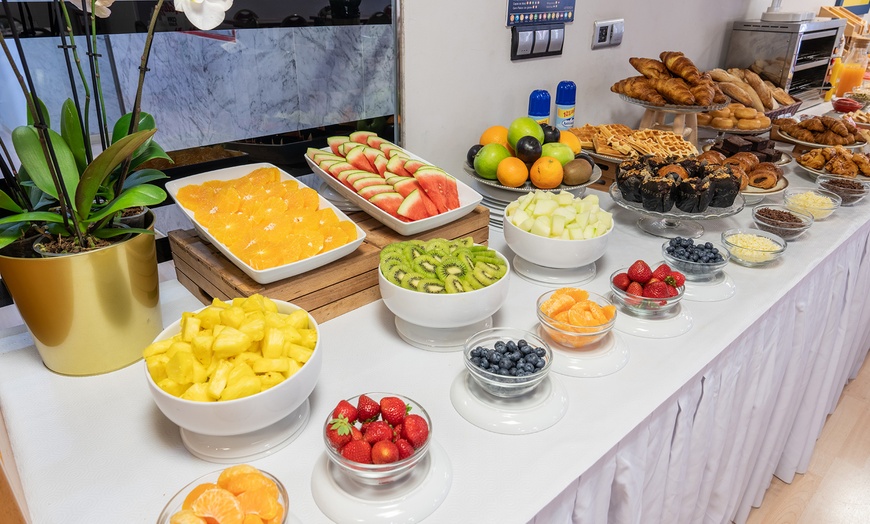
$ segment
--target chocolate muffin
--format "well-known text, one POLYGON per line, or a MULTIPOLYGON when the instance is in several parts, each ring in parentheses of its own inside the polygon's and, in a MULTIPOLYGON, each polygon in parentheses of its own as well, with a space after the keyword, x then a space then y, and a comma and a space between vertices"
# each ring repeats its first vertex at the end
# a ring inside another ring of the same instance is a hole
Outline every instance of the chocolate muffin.
POLYGON ((682 211, 689 213, 699 213, 705 211, 710 204, 713 194, 710 190, 710 181, 706 178, 699 178, 695 177, 681 181, 677 187, 674 198, 676 207, 682 211))
POLYGON ((671 210, 674 204, 674 195, 677 184, 673 178, 669 177, 659 177, 652 175, 648 175, 644 179, 641 185, 641 195, 643 208, 649 211, 659 212, 663 213, 671 210))

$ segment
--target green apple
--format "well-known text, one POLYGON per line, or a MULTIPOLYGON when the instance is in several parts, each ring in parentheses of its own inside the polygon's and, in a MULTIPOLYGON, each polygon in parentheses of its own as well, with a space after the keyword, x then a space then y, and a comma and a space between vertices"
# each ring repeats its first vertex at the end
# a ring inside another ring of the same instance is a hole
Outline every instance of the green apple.
POLYGON ((506 158, 510 157, 511 155, 507 148, 498 143, 491 143, 483 146, 475 155, 473 165, 476 173, 480 176, 484 178, 493 180, 497 179, 497 168, 499 163, 506 158))
POLYGON ((549 143, 543 144, 541 156, 548 156, 554 158, 560 162, 563 166, 572 160, 574 160, 574 154, 572 149, 568 145, 558 142, 549 143))
POLYGON ((508 141, 511 147, 516 151, 518 140, 525 136, 531 136, 537 139, 539 143, 543 144, 544 140, 544 132, 541 126, 533 119, 529 117, 521 117, 514 120, 510 125, 508 129, 508 141))

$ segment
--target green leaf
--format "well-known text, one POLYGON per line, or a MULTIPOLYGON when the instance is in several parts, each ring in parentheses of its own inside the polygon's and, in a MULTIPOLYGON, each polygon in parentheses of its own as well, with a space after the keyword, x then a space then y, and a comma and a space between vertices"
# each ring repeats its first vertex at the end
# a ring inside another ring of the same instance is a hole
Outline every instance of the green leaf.
MULTIPOLYGON (((128 113, 121 116, 115 124, 113 128, 112 139, 113 144, 122 138, 128 135, 129 128, 132 117, 132 113, 128 113)), ((139 119, 139 123, 137 131, 150 130, 156 129, 156 122, 151 114, 144 112, 140 112, 139 119)))
POLYGON ((17 224, 11 224, 0 226, 0 249, 14 242, 22 237, 23 231, 29 227, 29 224, 25 223, 21 223, 17 224))
POLYGON ((0 219, 0 225, 23 222, 26 223, 40 222, 59 223, 63 223, 63 218, 60 214, 49 212, 42 212, 37 211, 33 212, 28 212, 7 216, 0 219))
POLYGON ((170 178, 161 171, 154 169, 143 169, 131 173, 125 180, 122 190, 124 190, 143 184, 162 179, 166 179, 170 178))
POLYGON ((152 137, 156 131, 152 129, 138 132, 132 135, 122 138, 110 146, 89 164, 82 176, 81 181, 75 195, 75 205, 77 214, 81 219, 90 221, 90 215, 94 197, 97 193, 101 185, 111 172, 146 141, 152 137))
MULTIPOLYGON (((59 196, 50 173, 48 161, 41 145, 37 128, 30 126, 19 126, 12 131, 12 139, 14 148, 22 164, 37 187, 57 200, 59 196)), ((48 130, 49 139, 56 156, 61 173, 62 183, 69 195, 75 194, 79 181, 79 174, 75 158, 62 136, 51 130, 48 130)))
POLYGON ((147 161, 158 158, 162 158, 174 163, 170 156, 166 153, 162 147, 154 141, 152 140, 135 152, 133 161, 131 162, 130 169, 135 169, 147 161))
MULTIPOLYGON (((50 127, 50 116, 46 106, 45 105, 42 100, 38 98, 34 98, 34 100, 38 105, 43 118, 44 118, 46 126, 50 127)), ((29 105, 27 108, 27 126, 33 126, 35 122, 35 118, 32 114, 29 105)))
POLYGON ((156 186, 146 184, 134 187, 124 191, 114 200, 110 202, 103 208, 92 216, 87 218, 86 222, 95 222, 128 208, 134 207, 155 205, 163 202, 166 198, 166 192, 162 189, 156 186))
POLYGON ((24 211, 8 194, 1 190, 0 191, 0 209, 2 209, 16 213, 20 213, 24 211))
POLYGON ((79 173, 83 173, 87 165, 87 161, 86 146, 84 142, 82 125, 78 112, 72 99, 67 99, 63 104, 61 111, 61 135, 69 146, 74 156, 79 173))

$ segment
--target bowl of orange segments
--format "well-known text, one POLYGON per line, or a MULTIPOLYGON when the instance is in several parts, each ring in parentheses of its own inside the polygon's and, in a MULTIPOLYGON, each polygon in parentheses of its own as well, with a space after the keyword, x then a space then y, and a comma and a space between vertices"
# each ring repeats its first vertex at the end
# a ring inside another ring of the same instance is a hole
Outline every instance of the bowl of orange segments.
POLYGON ((582 349, 603 339, 613 328, 617 313, 616 308, 606 297, 577 288, 562 288, 541 295, 537 301, 537 317, 545 334, 559 345, 569 348, 582 349))
POLYGON ((341 211, 304 184, 273 165, 262 163, 226 168, 167 182, 166 189, 194 225, 200 237, 212 244, 254 281, 265 284, 300 274, 334 261, 354 251, 365 240, 365 233, 341 211))
POLYGON ((288 495, 282 483, 271 474, 246 464, 242 464, 206 474, 195 480, 177 492, 164 508, 157 520, 157 524, 203 524, 207 523, 268 524, 283 524, 287 522, 288 506, 288 495))

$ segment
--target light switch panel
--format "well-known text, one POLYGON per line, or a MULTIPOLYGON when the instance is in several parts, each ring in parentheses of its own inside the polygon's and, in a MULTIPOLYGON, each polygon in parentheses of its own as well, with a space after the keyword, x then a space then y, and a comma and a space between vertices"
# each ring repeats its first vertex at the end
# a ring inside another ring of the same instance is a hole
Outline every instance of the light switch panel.
POLYGON ((531 54, 533 46, 534 38, 534 32, 530 30, 528 31, 518 31, 518 42, 516 54, 519 56, 527 55, 531 54))
POLYGON ((613 23, 611 30, 610 40, 609 41, 611 46, 617 46, 621 44, 624 32, 624 19, 618 19, 613 23))
POLYGON ((537 54, 546 53, 549 45, 550 31, 546 29, 541 30, 536 30, 533 49, 533 53, 537 54))
POLYGON ((549 45, 548 52, 560 52, 562 49, 564 37, 564 28, 557 29, 550 29, 550 41, 549 45))

